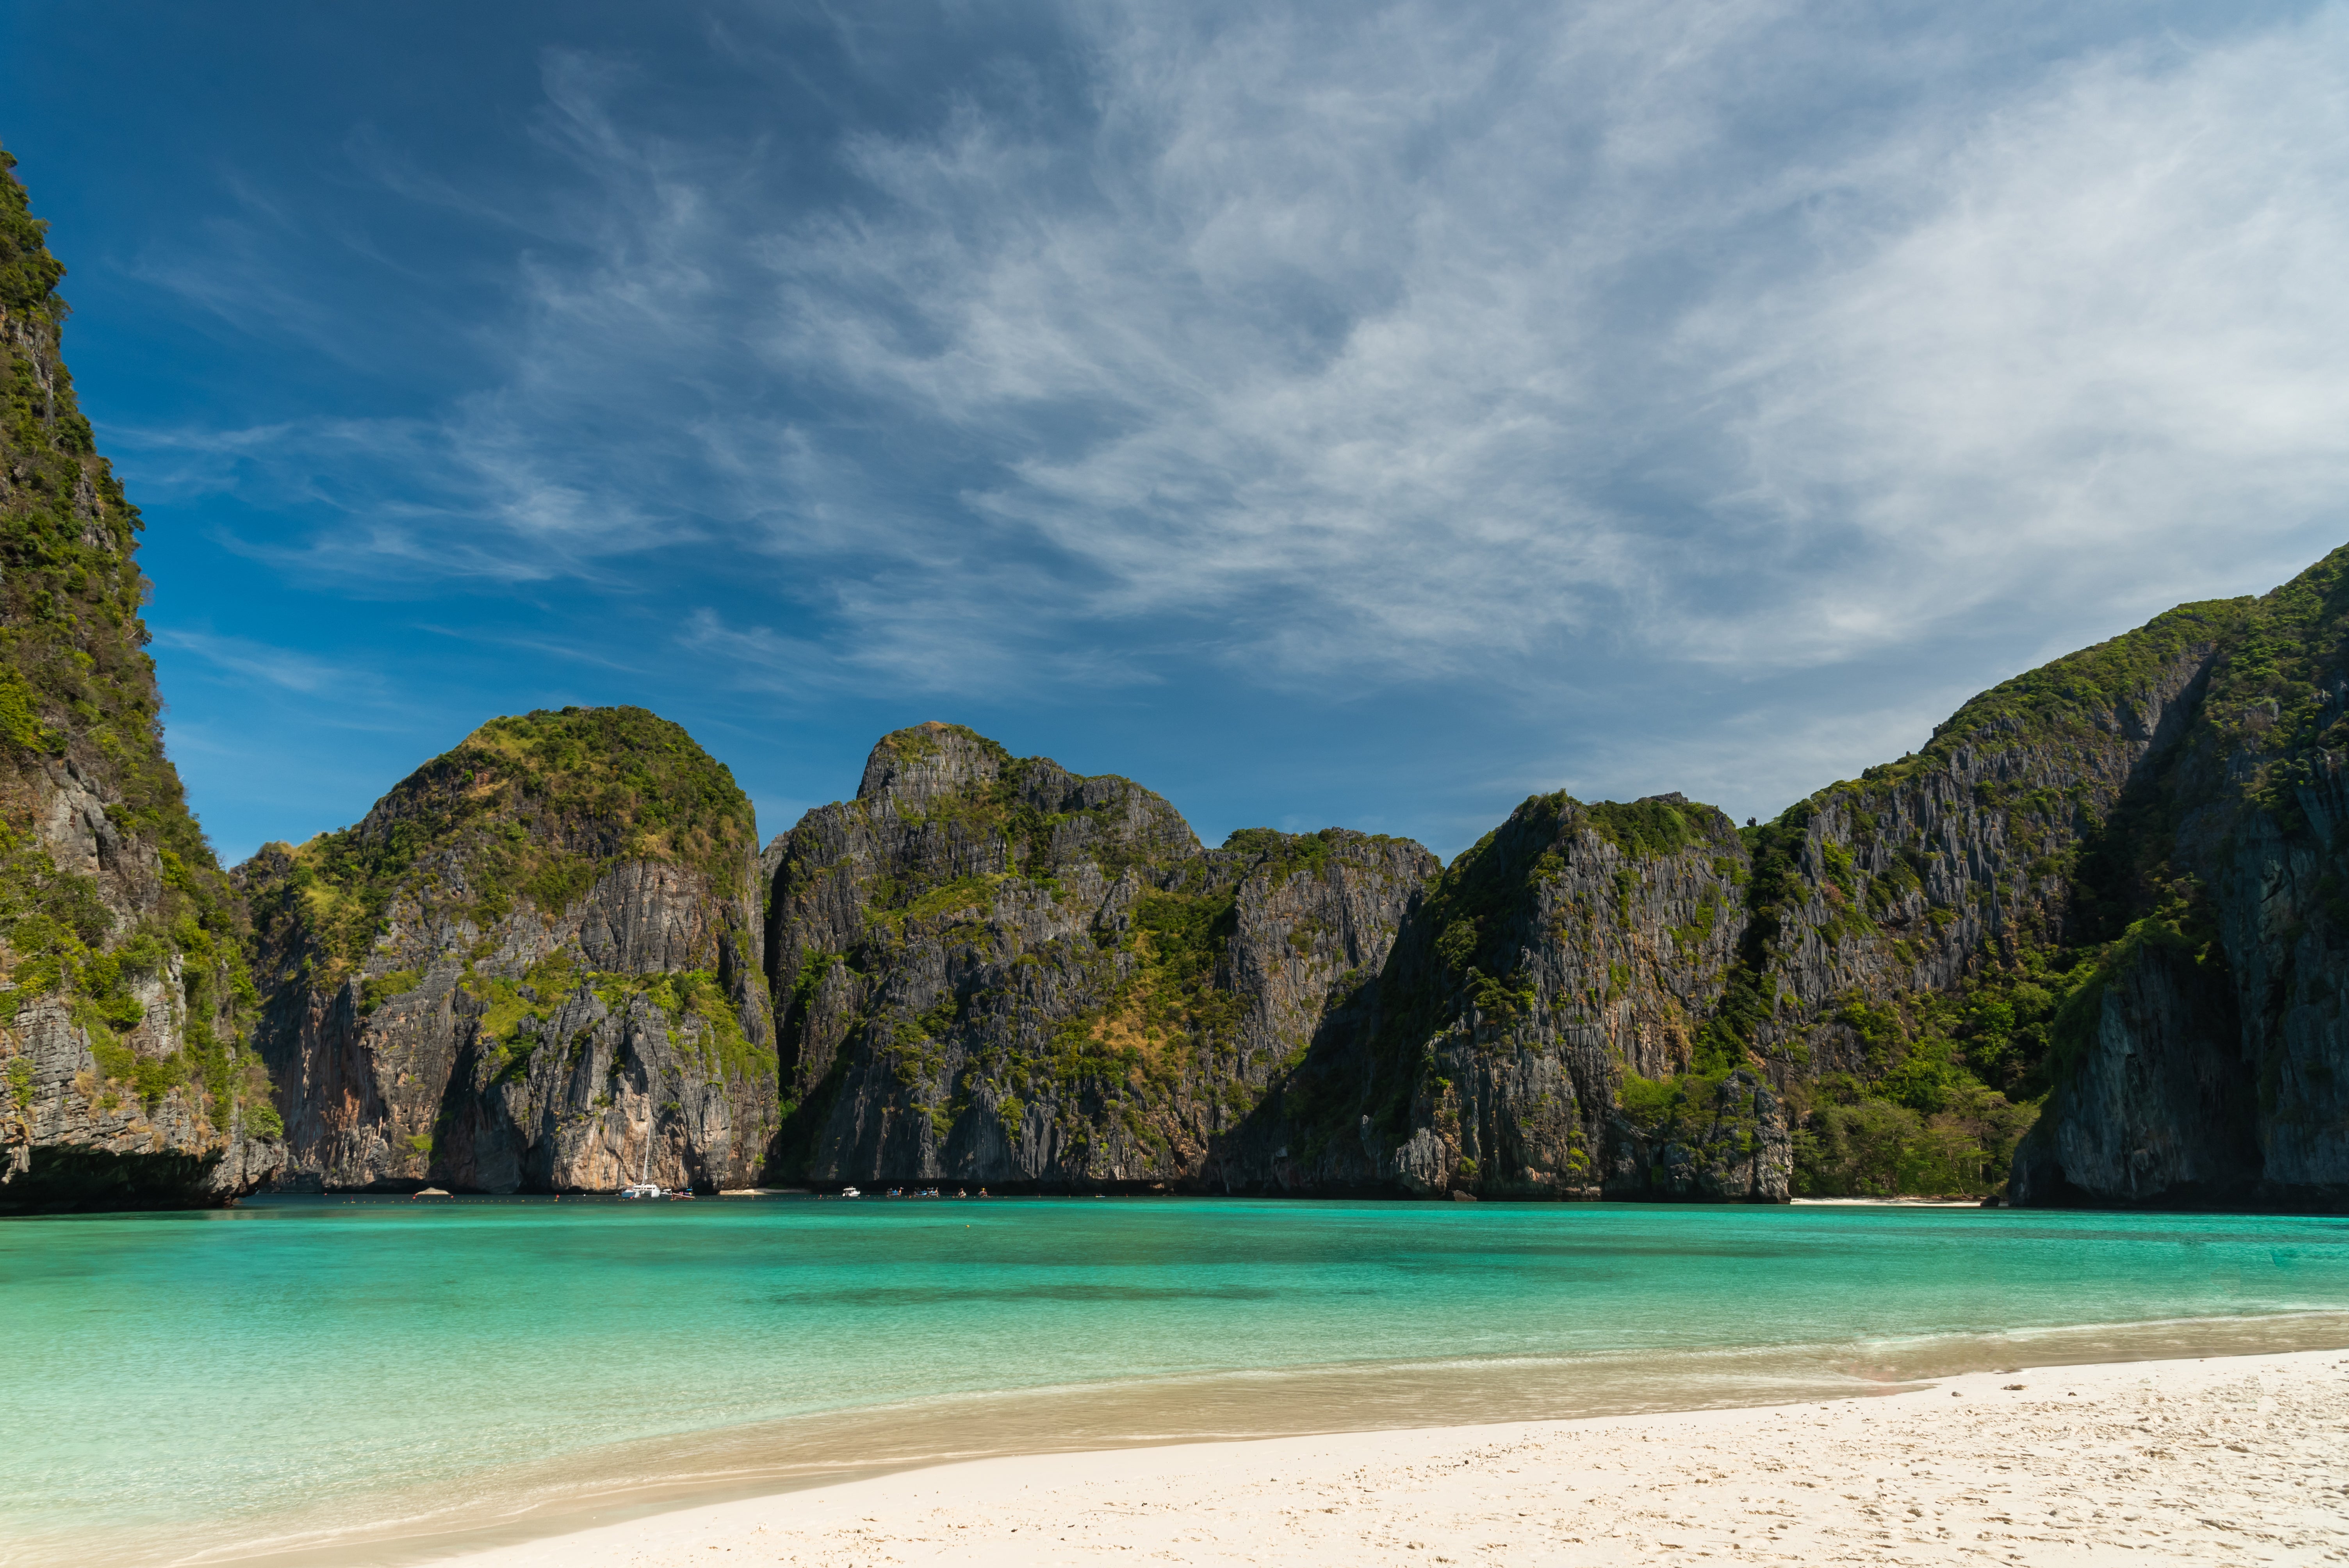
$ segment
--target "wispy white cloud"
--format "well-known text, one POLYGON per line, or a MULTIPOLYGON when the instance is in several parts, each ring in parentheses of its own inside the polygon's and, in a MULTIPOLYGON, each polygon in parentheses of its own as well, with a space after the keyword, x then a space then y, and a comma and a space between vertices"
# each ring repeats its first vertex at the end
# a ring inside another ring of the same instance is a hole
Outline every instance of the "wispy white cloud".
POLYGON ((369 675, 294 650, 274 646, 241 637, 182 630, 166 630, 154 633, 153 644, 170 650, 188 654, 220 672, 291 692, 311 695, 332 692, 345 694, 374 684, 369 675))
MULTIPOLYGON (((512 232, 512 316, 472 346, 497 374, 423 416, 282 422, 243 432, 121 432, 189 488, 233 487, 331 519, 272 562, 344 581, 519 583, 575 578, 673 600, 678 647, 722 660, 737 686, 768 692, 1096 690, 1161 680, 1177 655, 1240 681, 1351 693, 1436 676, 1511 690, 1920 661, 1993 631, 2018 653, 2070 647, 2179 597, 2265 585, 2338 539, 2349 463, 2349 306, 2334 275, 2349 245, 2349 25, 2339 6, 2208 37, 1994 10, 1892 18, 1775 0, 1599 0, 1579 6, 1118 7, 1076 13, 1057 60, 1076 90, 1001 68, 941 107, 789 150, 647 98, 642 75, 582 54, 548 56, 535 144, 575 178, 523 211, 370 142, 363 165, 404 196, 512 232), (720 612, 693 579, 719 561, 739 593, 720 612)), ((1818 732, 1817 762, 1908 729, 1908 707, 1818 732)), ((730 57, 783 75, 747 13, 728 24, 730 57)), ((1672 740, 1698 773, 1720 736, 1672 740)), ((866 20, 834 18, 852 70, 866 20)))
POLYGON ((1715 623, 1699 647, 1713 657, 1810 660, 1904 640, 2002 599, 2064 622, 2074 605, 2158 607, 2221 578, 2232 591, 2284 576, 2349 530, 2349 300, 2334 281, 2349 239, 2349 25, 2330 12, 2308 25, 2185 59, 2137 50, 2093 61, 1972 125, 1920 175, 1921 192, 1820 226, 1822 266, 1764 290, 1713 301, 1682 325, 1680 343, 1718 366, 1711 387, 1744 456, 1720 510, 1755 518, 1805 561, 1784 604, 1715 623))

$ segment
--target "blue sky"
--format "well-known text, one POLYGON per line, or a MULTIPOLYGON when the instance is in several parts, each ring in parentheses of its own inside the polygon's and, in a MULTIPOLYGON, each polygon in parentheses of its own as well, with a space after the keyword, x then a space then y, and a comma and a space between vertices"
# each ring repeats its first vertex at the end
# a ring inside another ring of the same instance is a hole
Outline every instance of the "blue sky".
POLYGON ((132 5, 0 3, 0 130, 69 271, 67 356, 102 442, 142 510, 171 749, 223 858, 355 820, 391 782, 492 715, 569 703, 641 703, 683 723, 736 772, 771 834, 853 787, 874 738, 933 717, 1165 792, 1211 842, 1236 827, 1356 825, 1457 851, 1535 789, 1616 799, 1675 789, 1748 817, 1913 748, 1971 691, 2188 599, 2265 590, 2349 535, 2349 10, 2313 5, 132 5))

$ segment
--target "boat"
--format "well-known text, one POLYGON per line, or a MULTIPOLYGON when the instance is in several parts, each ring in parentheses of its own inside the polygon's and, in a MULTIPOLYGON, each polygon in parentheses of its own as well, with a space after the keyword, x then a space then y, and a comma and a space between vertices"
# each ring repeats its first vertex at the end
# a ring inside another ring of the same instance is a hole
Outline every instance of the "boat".
POLYGON ((863 1195, 858 1189, 854 1186, 844 1187, 840 1194, 841 1198, 851 1199, 859 1198, 863 1195))
POLYGON ((640 1167, 639 1180, 636 1183, 626 1185, 619 1190, 618 1196, 625 1200, 657 1200, 667 1195, 659 1185, 647 1181, 651 1139, 649 1127, 640 1167))

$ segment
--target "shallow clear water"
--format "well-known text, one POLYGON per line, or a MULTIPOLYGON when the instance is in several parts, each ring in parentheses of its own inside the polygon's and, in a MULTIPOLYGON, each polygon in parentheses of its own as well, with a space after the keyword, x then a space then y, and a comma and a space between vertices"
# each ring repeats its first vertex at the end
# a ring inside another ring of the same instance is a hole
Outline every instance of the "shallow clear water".
POLYGON ((357 1202, 272 1201, 219 1213, 39 1219, 0 1227, 0 1563, 220 1561, 270 1548, 331 1547, 335 1562, 386 1560, 500 1520, 526 1530, 574 1523, 626 1480, 638 1506, 949 1456, 1214 1436, 1568 1415, 1845 1394, 1960 1368, 2348 1341, 2349 1314, 2349 1222, 2328 1218, 2068 1214, 1969 1210, 1106 1201, 357 1202))

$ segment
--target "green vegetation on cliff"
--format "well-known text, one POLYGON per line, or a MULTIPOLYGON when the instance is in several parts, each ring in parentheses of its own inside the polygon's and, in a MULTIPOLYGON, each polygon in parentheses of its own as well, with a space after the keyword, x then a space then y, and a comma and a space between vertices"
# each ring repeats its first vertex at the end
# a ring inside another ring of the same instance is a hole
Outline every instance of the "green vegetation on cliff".
MULTIPOLYGON (((1196 846, 1133 839, 1124 830, 1131 807, 1140 805, 1143 815, 1178 823, 1181 820, 1163 799, 1122 776, 1074 776, 1045 758, 1014 758, 1004 746, 964 726, 930 723, 891 732, 874 748, 901 764, 920 764, 957 743, 978 756, 979 775, 954 789, 931 795, 919 810, 900 801, 890 808, 902 823, 938 829, 951 840, 974 845, 999 839, 1008 848, 1009 872, 1057 892, 1061 874, 1075 858, 1092 861, 1111 881, 1134 864, 1156 864, 1196 846)), ((930 871, 913 870, 873 889, 872 908, 884 914, 906 910, 947 882, 969 879, 951 856, 930 871)), ((872 802, 858 802, 860 810, 882 810, 872 802)))
POLYGON ((2143 626, 2020 675, 1971 698, 1937 729, 1923 753, 1862 773, 1865 781, 1889 780, 1921 769, 1963 745, 2005 745, 2016 739, 2058 738, 2098 733, 2103 718, 2155 687, 2164 675, 2194 652, 2214 648, 2240 635, 2255 613, 2256 601, 2245 598, 2187 603, 2163 614, 2143 626))
MULTIPOLYGON (((2209 794, 2219 755, 2255 758, 2253 795, 2289 830, 2331 707, 2324 676, 2340 665, 2344 550, 2267 596, 2184 604, 2141 627, 2005 681, 1965 704, 1920 752, 1821 791, 1745 836, 1754 862, 1740 955, 1698 1055, 1716 1068, 1734 1051, 1785 1064, 1797 1114, 1795 1191, 1814 1193, 1996 1191, 2016 1149, 2090 1035, 2106 986, 2148 941, 2186 951, 2214 993, 2227 983, 2204 887, 2177 859, 2180 824, 2209 794), (1967 916, 1982 931, 1954 979, 1849 994, 1790 1026, 1777 1004, 1803 934, 1884 954, 1899 975, 1967 916), (1954 877, 1946 842, 1920 826, 1956 819, 1986 861, 1954 877), (1859 1059, 1847 1070, 1808 1070, 1822 1031, 1835 1033, 1859 1059), (2123 779, 2109 758, 2151 741, 2123 779), (2181 770, 2197 753, 2206 758, 2198 782, 2181 770), (1890 835, 1895 820, 1910 822, 1906 841, 1890 835)), ((2335 724, 2331 744, 2349 743, 2349 724, 2335 724)))
POLYGON ((430 913, 462 915, 482 927, 504 918, 521 900, 550 914, 570 908, 616 863, 642 860, 677 864, 703 872, 720 894, 743 893, 756 842, 753 811, 727 769, 709 757, 683 728, 639 707, 564 708, 492 720, 398 785, 361 823, 286 850, 274 888, 255 888, 260 903, 298 898, 314 940, 334 964, 356 964, 389 924, 395 899, 405 892, 430 913))
POLYGON ((240 1101, 251 1105, 247 1126, 266 1130, 274 1121, 257 1065, 239 1049, 253 1000, 235 902, 164 752, 160 700, 140 610, 150 588, 134 559, 141 521, 96 445, 59 352, 68 306, 55 292, 66 271, 46 249, 46 223, 33 217, 12 156, 0 150, 0 346, 6 357, 0 420, 0 934, 12 988, 0 994, 6 1020, 46 994, 67 998, 75 1022, 86 1028, 104 1078, 151 1099, 182 1084, 202 1088, 195 1111, 224 1129, 240 1101), (102 877, 60 867, 36 829, 36 811, 54 790, 76 779, 101 799, 111 830, 142 846, 150 868, 117 869, 102 877), (134 991, 171 974, 176 961, 186 1019, 177 1040, 150 1033, 138 1051, 122 1040, 145 1016, 134 991))

